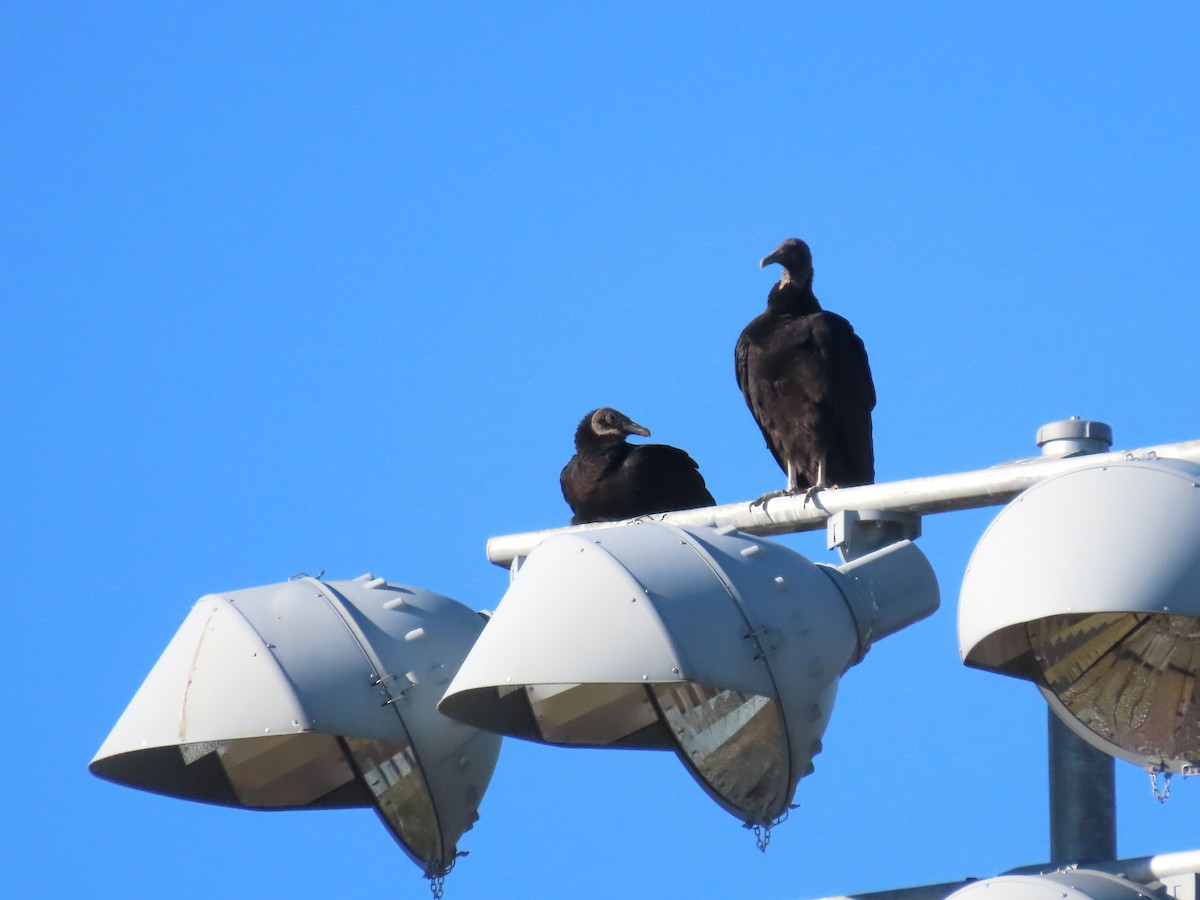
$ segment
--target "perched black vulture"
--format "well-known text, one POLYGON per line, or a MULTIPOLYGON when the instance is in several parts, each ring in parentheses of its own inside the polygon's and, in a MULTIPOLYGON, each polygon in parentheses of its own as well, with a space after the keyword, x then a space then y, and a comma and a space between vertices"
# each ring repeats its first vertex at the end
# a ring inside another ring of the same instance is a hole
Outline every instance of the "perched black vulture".
POLYGON ((576 453, 562 470, 560 483, 563 495, 573 512, 572 524, 620 520, 653 513, 715 505, 709 492, 694 460, 684 451, 671 446, 656 444, 633 445, 626 442, 626 435, 635 434, 648 437, 651 432, 615 409, 604 407, 590 412, 581 420, 575 435, 576 453))
POLYGON ((790 237, 760 262, 760 267, 779 262, 784 272, 769 294, 766 311, 753 320, 742 333, 735 348, 736 380, 771 452, 788 477, 786 494, 874 482, 874 457, 871 412, 877 400, 865 347, 845 318, 822 309, 812 290, 813 270, 811 252, 804 241, 790 237))

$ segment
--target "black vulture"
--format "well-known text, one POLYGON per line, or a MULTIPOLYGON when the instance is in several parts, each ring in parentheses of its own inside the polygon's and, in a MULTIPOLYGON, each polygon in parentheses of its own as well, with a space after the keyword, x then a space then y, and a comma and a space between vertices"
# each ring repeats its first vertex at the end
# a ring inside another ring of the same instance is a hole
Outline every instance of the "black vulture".
POLYGON ((747 404, 779 466, 787 473, 786 495, 874 482, 874 457, 871 413, 877 400, 864 344, 845 318, 822 309, 812 290, 813 270, 811 252, 805 241, 790 237, 759 263, 761 268, 776 262, 784 268, 782 276, 769 292, 766 310, 744 329, 735 348, 736 378, 747 404))
POLYGON ((575 433, 575 454, 563 469, 560 478, 562 493, 573 512, 572 524, 621 520, 654 513, 715 505, 715 501, 707 489, 696 462, 683 450, 662 444, 631 445, 624 439, 631 434, 649 437, 651 432, 615 409, 604 407, 590 412, 582 419, 575 433))

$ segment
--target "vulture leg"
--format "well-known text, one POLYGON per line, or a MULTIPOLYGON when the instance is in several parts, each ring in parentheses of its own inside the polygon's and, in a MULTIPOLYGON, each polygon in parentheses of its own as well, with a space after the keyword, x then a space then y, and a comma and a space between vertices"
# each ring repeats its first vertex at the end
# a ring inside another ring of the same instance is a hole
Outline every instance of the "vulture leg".
POLYGON ((788 485, 786 489, 771 491, 764 494, 750 503, 751 507, 762 506, 769 500, 781 497, 795 495, 801 491, 797 483, 798 479, 798 472, 790 461, 787 465, 788 485))

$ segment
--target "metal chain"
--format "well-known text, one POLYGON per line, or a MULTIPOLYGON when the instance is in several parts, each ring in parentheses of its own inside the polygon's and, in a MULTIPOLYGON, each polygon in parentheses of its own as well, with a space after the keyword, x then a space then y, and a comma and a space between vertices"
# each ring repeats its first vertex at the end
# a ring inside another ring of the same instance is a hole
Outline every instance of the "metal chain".
POLYGON ((1170 796, 1170 788, 1172 776, 1172 772, 1157 769, 1150 772, 1150 777, 1153 796, 1163 805, 1170 796), (1162 785, 1160 789, 1158 777, 1161 771, 1164 777, 1162 785))
POLYGON ((771 832, 772 827, 771 824, 761 825, 755 824, 752 829, 756 839, 756 846, 761 852, 765 853, 770 842, 771 832))
POLYGON ((430 880, 430 888, 434 900, 442 900, 444 893, 444 885, 446 876, 453 870, 457 862, 458 858, 468 855, 470 851, 457 851, 454 856, 448 864, 439 870, 427 870, 426 875, 430 880))
POLYGON ((746 822, 745 827, 753 831, 756 839, 756 845, 761 852, 765 853, 769 845, 773 828, 785 822, 789 817, 790 813, 796 806, 792 805, 779 816, 770 822, 751 824, 746 822))

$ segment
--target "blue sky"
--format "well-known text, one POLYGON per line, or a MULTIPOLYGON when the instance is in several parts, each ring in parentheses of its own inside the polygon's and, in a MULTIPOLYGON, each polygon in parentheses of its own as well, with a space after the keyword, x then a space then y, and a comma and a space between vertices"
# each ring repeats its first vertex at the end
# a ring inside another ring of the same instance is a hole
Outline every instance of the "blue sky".
MULTIPOLYGON (((217 4, 7 4, 0 13, 0 237, 3 553, 8 580, 2 857, 15 896, 230 897, 351 895, 426 896, 426 885, 369 811, 258 814, 154 797, 93 779, 85 766, 198 596, 282 580, 300 570, 350 578, 366 571, 494 608, 508 577, 483 557, 487 536, 567 523, 556 479, 584 411, 612 404, 695 457, 719 502, 749 499, 784 483, 733 383, 732 345, 773 281, 756 263, 785 236, 804 236, 814 249, 817 296, 853 321, 868 345, 878 390, 876 449, 880 481, 973 469, 1037 452, 1032 437, 1041 423, 1077 414, 1111 422, 1120 448, 1198 438, 1195 274, 1200 236, 1200 12, 1190 5, 896 4, 595 5, 217 4)), ((1047 856, 1044 707, 1033 687, 959 666, 954 611, 962 571, 993 510, 928 517, 921 545, 938 571, 945 603, 938 615, 880 644, 845 677, 822 754, 766 854, 665 755, 552 749, 508 741, 448 897, 815 897, 997 873, 1047 856)), ((1185 783, 1160 807, 1140 770, 1118 766, 1120 852, 1125 856, 1194 848, 1200 787, 1185 783)), ((783 539, 817 561, 832 561, 819 535, 783 539)))

